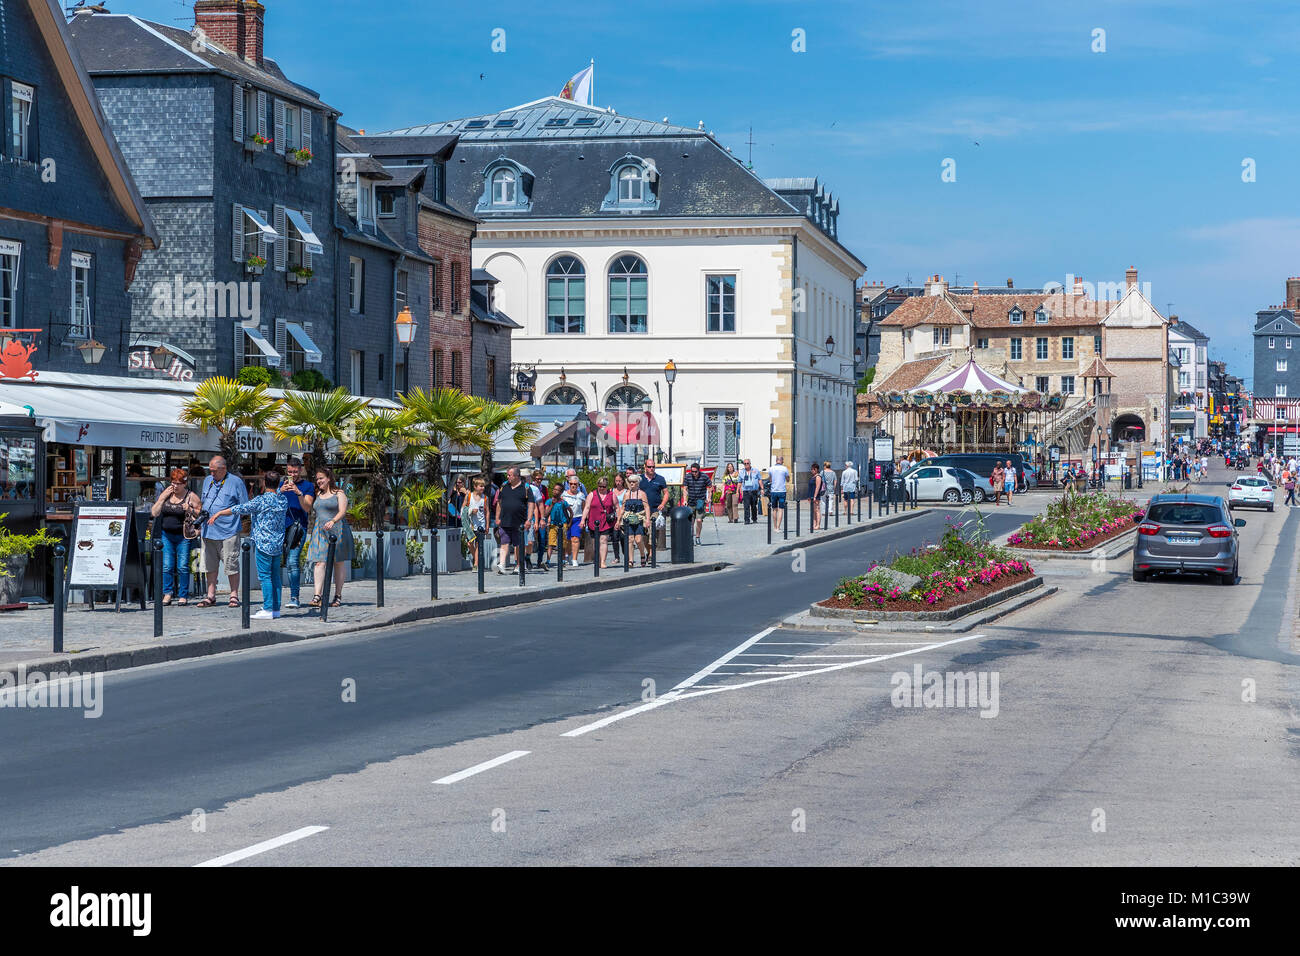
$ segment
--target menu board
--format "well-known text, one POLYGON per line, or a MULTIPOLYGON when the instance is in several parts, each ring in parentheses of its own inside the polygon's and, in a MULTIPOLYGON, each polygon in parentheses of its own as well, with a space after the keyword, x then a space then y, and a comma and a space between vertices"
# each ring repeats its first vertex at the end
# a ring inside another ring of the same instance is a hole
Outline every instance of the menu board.
POLYGON ((105 504, 89 505, 78 503, 73 523, 73 533, 69 543, 70 566, 67 587, 75 589, 119 590, 128 554, 128 544, 133 535, 131 506, 127 503, 112 502, 105 504))

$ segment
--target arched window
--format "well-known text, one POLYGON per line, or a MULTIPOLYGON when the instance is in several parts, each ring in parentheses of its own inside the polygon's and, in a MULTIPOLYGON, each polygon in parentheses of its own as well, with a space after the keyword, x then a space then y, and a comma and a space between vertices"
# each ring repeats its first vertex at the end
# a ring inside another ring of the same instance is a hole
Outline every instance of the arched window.
POLYGON ((647 333, 648 300, 648 275, 645 265, 637 256, 625 255, 620 257, 611 265, 609 273, 609 333, 647 333))
POLYGON ((619 172, 619 201, 640 203, 643 199, 643 185, 642 170, 636 166, 626 166, 619 172))
POLYGON ((547 334, 581 334, 585 332, 585 272, 581 263, 573 256, 560 256, 551 262, 547 270, 547 334))
POLYGON ((642 411, 642 402, 647 398, 647 393, 635 385, 623 385, 613 390, 605 401, 605 410, 620 410, 627 409, 635 411, 642 411))
POLYGON ((497 205, 514 205, 516 201, 517 178, 513 170, 503 168, 496 171, 492 178, 492 204, 497 205))
POLYGON ((544 405, 577 405, 586 410, 586 402, 583 393, 572 386, 562 385, 555 388, 545 397, 544 405))

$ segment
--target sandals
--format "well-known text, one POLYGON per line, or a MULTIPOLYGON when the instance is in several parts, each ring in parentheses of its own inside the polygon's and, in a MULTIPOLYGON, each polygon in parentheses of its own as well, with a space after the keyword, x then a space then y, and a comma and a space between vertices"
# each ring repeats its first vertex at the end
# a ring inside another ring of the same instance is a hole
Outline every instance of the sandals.
POLYGON ((199 608, 210 608, 216 606, 216 601, 211 598, 205 596, 205 597, 198 601, 195 606, 199 608))
POLYGON ((176 602, 178 606, 188 606, 188 599, 184 597, 180 597, 176 602))
POLYGON ((319 609, 322 605, 322 600, 320 595, 313 596, 313 598, 309 606, 314 609, 319 609))
POLYGON ((237 595, 231 594, 227 607, 230 609, 236 609, 240 607, 240 601, 237 595))
POLYGON ((165 594, 163 598, 162 602, 164 606, 170 606, 172 602, 172 596, 169 594, 165 594))
POLYGON ((341 595, 336 595, 330 603, 330 608, 337 608, 342 606, 341 595))

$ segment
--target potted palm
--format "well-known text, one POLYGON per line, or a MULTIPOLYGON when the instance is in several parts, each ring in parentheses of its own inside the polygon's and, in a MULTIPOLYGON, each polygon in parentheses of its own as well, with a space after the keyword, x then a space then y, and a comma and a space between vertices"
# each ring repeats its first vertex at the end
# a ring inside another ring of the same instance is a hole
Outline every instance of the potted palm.
MULTIPOLYGON (((349 463, 364 464, 367 478, 359 493, 366 498, 374 531, 387 530, 390 509, 400 496, 412 450, 421 437, 412 425, 410 413, 387 409, 369 409, 354 418, 352 422, 353 435, 341 448, 343 456, 349 463)), ((386 576, 401 577, 407 574, 404 530, 393 530, 385 535, 384 564, 386 576)))
MULTIPOLYGON (((288 390, 281 401, 275 418, 270 424, 272 434, 277 441, 289 441, 293 448, 307 450, 310 470, 326 463, 327 446, 331 443, 342 445, 350 435, 349 422, 366 408, 366 401, 350 394, 346 389, 340 387, 329 391, 288 390)), ((314 478, 314 472, 309 475, 309 479, 314 478)))
MULTIPOLYGON (((3 525, 8 514, 0 514, 0 606, 12 605, 20 602, 24 577, 30 557, 38 547, 48 547, 58 543, 44 527, 33 534, 14 534, 3 525)), ((56 587, 62 586, 62 582, 56 582, 56 587)))
POLYGON ((245 385, 233 379, 217 376, 203 381, 182 407, 180 419, 182 423, 197 427, 204 434, 214 428, 219 434, 218 447, 233 473, 238 473, 238 431, 244 427, 263 432, 272 420, 279 403, 266 393, 266 384, 245 385))
MULTIPOLYGON (((401 397, 401 404, 410 417, 410 423, 420 437, 418 447, 410 449, 422 464, 424 481, 438 490, 440 501, 445 501, 447 490, 447 477, 444 467, 453 446, 470 446, 476 433, 474 418, 480 401, 455 388, 440 387, 425 391, 417 387, 401 397)), ((461 567, 460 528, 447 528, 439 535, 443 552, 439 557, 439 567, 455 570, 461 567)), ((440 503, 434 517, 430 519, 430 525, 439 523, 443 510, 440 503)))

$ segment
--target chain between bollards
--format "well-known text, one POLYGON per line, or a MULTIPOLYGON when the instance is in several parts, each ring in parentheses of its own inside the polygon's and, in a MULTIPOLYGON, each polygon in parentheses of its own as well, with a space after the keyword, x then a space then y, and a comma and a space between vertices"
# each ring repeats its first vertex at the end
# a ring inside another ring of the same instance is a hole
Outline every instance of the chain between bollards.
POLYGON ((160 533, 159 536, 153 539, 153 555, 152 564, 154 611, 153 630, 153 637, 162 637, 164 626, 163 595, 163 540, 160 533))
POLYGON ((66 547, 60 543, 55 547, 55 588, 53 616, 53 652, 59 653, 63 652, 64 618, 66 595, 65 579, 66 547))
POLYGON ((240 543, 240 565, 241 571, 240 588, 241 628, 250 629, 250 610, 249 605, 251 598, 251 554, 252 542, 247 538, 241 538, 240 543))

